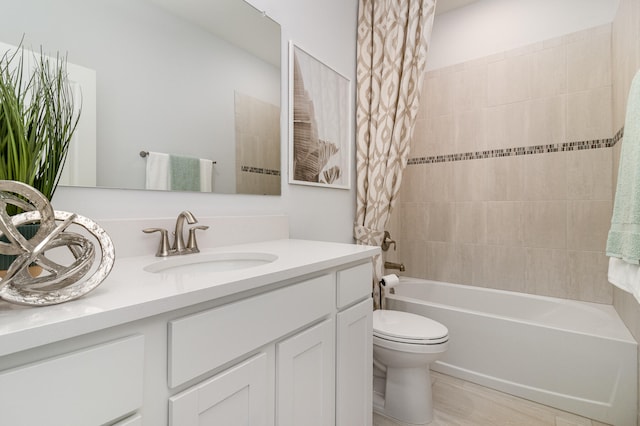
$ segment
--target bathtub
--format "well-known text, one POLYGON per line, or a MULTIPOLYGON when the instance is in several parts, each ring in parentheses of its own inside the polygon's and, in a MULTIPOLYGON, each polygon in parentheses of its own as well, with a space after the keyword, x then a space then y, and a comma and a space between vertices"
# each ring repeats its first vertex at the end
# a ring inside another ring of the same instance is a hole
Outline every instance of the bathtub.
POLYGON ((401 277, 400 283, 386 299, 388 308, 414 313, 428 317, 444 324, 449 330, 449 350, 431 366, 433 370, 616 426, 636 425, 637 384, 638 380, 637 344, 612 306, 411 278, 401 277))

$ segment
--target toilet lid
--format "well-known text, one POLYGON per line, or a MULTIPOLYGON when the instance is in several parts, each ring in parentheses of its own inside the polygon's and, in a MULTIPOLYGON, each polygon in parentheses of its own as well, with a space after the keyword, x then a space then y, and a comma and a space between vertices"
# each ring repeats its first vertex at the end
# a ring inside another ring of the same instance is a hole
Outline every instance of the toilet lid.
POLYGON ((417 344, 420 341, 440 340, 448 335, 448 329, 443 325, 431 319, 415 314, 405 312, 390 310, 377 310, 373 312, 373 327, 374 335, 389 339, 399 339, 403 341, 410 341, 415 340, 417 344))

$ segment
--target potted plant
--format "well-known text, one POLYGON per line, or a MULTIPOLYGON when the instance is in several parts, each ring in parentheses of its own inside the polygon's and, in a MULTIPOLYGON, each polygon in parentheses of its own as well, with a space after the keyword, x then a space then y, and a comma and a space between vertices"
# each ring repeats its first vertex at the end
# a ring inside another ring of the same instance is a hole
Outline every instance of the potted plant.
MULTIPOLYGON (((50 201, 56 189, 72 137, 79 121, 81 106, 74 103, 74 99, 66 68, 66 59, 58 55, 54 58, 42 54, 33 54, 33 61, 29 61, 23 48, 19 48, 14 51, 1 52, 0 63, 0 180, 11 180, 23 182, 37 189, 50 201)), ((27 239, 35 234, 36 230, 19 230, 27 239)), ((14 215, 20 211, 10 204, 7 209, 8 215, 14 215)), ((0 270, 7 268, 12 259, 5 260, 8 265, 2 265, 0 258, 0 270)))

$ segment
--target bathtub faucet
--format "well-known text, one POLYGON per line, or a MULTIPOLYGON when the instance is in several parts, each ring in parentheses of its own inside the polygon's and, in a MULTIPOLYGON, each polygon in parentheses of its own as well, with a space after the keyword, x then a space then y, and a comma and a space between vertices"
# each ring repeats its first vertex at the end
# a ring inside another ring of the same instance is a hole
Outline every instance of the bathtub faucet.
POLYGON ((400 272, 404 272, 405 271, 405 267, 403 263, 385 262, 384 263, 384 268, 387 269, 396 269, 400 271, 400 272))

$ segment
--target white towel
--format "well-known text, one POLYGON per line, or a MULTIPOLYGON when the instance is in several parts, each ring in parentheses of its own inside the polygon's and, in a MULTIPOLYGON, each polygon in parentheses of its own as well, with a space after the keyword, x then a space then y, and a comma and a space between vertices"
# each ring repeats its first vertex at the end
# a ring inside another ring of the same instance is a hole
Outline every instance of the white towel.
POLYGON ((147 156, 146 169, 146 189, 157 190, 169 190, 169 154, 154 152, 149 152, 147 156))
POLYGON ((613 257, 610 257, 609 261, 608 276, 608 281, 621 289, 633 294, 638 302, 640 303, 640 268, 638 265, 630 264, 621 259, 613 257))
POLYGON ((212 160, 204 159, 200 159, 200 192, 212 192, 212 180, 213 164, 212 160))

